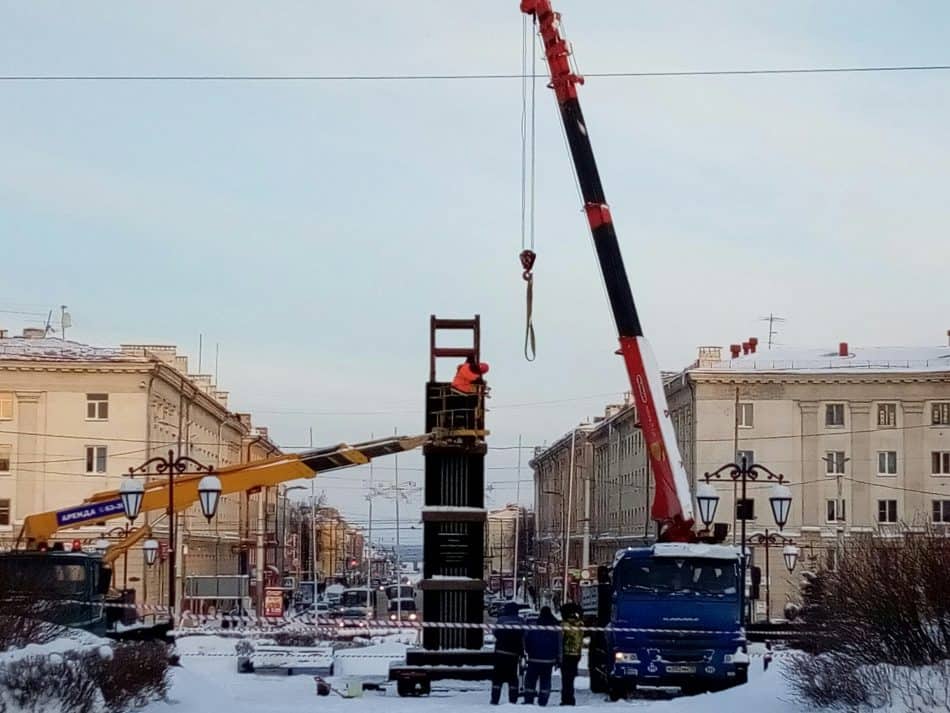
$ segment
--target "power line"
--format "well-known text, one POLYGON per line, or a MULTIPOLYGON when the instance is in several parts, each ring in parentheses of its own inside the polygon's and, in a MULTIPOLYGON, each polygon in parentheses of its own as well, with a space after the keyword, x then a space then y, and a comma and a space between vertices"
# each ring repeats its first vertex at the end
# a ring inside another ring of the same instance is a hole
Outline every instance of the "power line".
MULTIPOLYGON (((332 74, 268 75, 227 75, 195 74, 139 75, 74 74, 52 75, 29 74, 0 76, 0 81, 13 82, 71 82, 75 81, 148 82, 311 82, 315 81, 332 82, 354 81, 361 82, 396 81, 464 81, 507 80, 533 78, 548 79, 547 75, 514 73, 459 73, 452 74, 332 74)), ((943 71, 950 70, 950 64, 933 64, 929 65, 897 65, 830 67, 763 68, 712 70, 591 72, 583 75, 588 78, 651 78, 780 75, 831 74, 943 71)))

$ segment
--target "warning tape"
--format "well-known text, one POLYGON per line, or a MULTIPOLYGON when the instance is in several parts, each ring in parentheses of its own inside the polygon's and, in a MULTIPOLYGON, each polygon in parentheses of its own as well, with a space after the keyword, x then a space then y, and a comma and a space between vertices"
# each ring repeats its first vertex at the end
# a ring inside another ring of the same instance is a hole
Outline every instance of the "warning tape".
MULTIPOLYGON (((505 631, 562 631, 566 628, 592 633, 635 633, 720 636, 736 634, 734 630, 716 630, 576 625, 566 627, 560 624, 554 625, 492 623, 372 620, 345 618, 304 616, 293 618, 283 617, 263 617, 254 615, 220 616, 197 615, 186 611, 178 616, 180 627, 173 634, 184 635, 197 631, 231 632, 272 634, 281 632, 292 633, 341 632, 352 633, 382 631, 417 631, 425 629, 448 629, 481 630, 486 632, 505 631), (248 625, 255 625, 261 628, 253 629, 248 625)), ((92 603, 81 600, 56 599, 37 602, 43 604, 74 604, 135 610, 143 616, 160 615, 170 616, 171 611, 167 606, 113 602, 92 603)), ((769 638, 789 638, 820 635, 818 631, 791 630, 748 633, 767 634, 769 638)))

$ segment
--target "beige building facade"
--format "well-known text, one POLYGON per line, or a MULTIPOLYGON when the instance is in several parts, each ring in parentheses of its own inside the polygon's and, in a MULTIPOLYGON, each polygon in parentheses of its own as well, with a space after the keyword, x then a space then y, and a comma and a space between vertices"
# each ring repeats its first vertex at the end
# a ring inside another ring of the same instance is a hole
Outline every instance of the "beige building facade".
MULTIPOLYGON (((257 459, 279 452, 264 430, 252 428, 249 415, 230 412, 227 393, 217 388, 211 376, 189 373, 187 358, 167 345, 127 345, 112 350, 46 337, 30 329, 24 337, 0 337, 0 536, 5 547, 13 546, 19 526, 27 515, 77 505, 94 493, 118 488, 123 476, 153 456, 166 456, 169 450, 220 467, 257 459)), ((222 497, 217 516, 209 524, 196 507, 180 515, 178 589, 186 575, 238 572, 237 544, 257 541, 253 529, 258 520, 256 496, 222 497)), ((146 568, 138 548, 116 565, 115 585, 137 590, 138 600, 163 601, 167 588, 163 567, 146 568)), ((115 519, 106 525, 64 530, 57 536, 65 540, 120 539, 124 525, 115 519)), ((163 511, 142 514, 135 524, 153 523, 160 542, 167 527, 163 511)))
MULTIPOLYGON (((842 344, 834 349, 755 352, 733 356, 716 347, 701 347, 698 361, 680 373, 664 375, 668 401, 681 452, 694 492, 697 479, 725 464, 746 458, 784 476, 793 492, 791 516, 783 534, 799 544, 803 568, 833 562, 836 551, 853 535, 893 535, 905 528, 950 528, 950 347, 850 349, 842 344)), ((616 548, 649 540, 654 530, 649 522, 650 478, 633 406, 626 405, 581 430, 592 470, 590 534, 586 537, 582 527, 572 527, 570 537, 587 543, 589 561, 607 564, 616 548)), ((762 479, 749 485, 746 503, 741 504, 731 481, 713 482, 721 499, 715 520, 730 527, 729 541, 737 542, 742 516, 746 515, 747 534, 753 537, 776 531, 768 500, 770 484, 762 479)), ((797 575, 787 575, 780 544, 769 548, 769 581, 765 580, 765 547, 751 544, 752 564, 763 568, 763 590, 755 615, 777 617, 797 590, 797 575)), ((535 481, 561 473, 560 487, 566 489, 561 440, 535 457, 535 481)), ((553 528, 553 538, 563 537, 563 521, 556 512, 556 499, 539 498, 538 503, 539 537, 544 526, 553 528)), ((577 471, 574 487, 584 493, 583 471, 577 471)), ((572 551, 571 568, 585 556, 572 551)))

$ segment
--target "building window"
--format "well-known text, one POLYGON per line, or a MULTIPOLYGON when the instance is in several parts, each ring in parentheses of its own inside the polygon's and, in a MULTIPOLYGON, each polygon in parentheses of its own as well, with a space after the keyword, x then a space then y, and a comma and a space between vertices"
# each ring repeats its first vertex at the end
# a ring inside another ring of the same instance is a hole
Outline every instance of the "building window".
POLYGON ((826 464, 826 475, 839 475, 845 473, 845 465, 846 459, 844 451, 827 451, 824 460, 826 464))
POLYGON ((7 474, 11 471, 12 450, 12 446, 8 445, 0 445, 0 474, 7 474))
POLYGON ((950 451, 934 451, 932 454, 932 475, 950 475, 950 451))
POLYGON ((86 446, 86 474, 103 474, 107 472, 107 446, 86 446))
POLYGON ((933 514, 933 523, 950 523, 950 500, 932 500, 933 514))
POLYGON ((752 428, 754 424, 754 411, 752 403, 739 403, 737 412, 738 426, 745 428, 752 428))
POLYGON ((13 394, 9 392, 0 392, 0 420, 12 420, 13 416, 13 394))
POLYGON ((0 499, 0 526, 8 526, 11 524, 10 519, 11 512, 10 501, 9 499, 0 499))
POLYGON ((894 403, 882 403, 878 405, 878 427, 883 428, 894 428, 897 424, 897 405, 894 403))
POLYGON ((753 450, 738 450, 736 453, 736 462, 741 465, 744 458, 747 465, 752 465, 755 461, 755 456, 753 450))
POLYGON ((736 503, 736 519, 741 521, 746 520, 746 521, 755 519, 754 510, 754 499, 750 499, 739 499, 736 503))
POLYGON ((878 500, 878 523, 897 523, 897 500, 878 500))
POLYGON ((896 475, 897 471, 897 451, 878 451, 878 475, 896 475))
POLYGON ((845 424, 845 406, 841 403, 834 404, 826 404, 826 427, 843 427, 845 424))
POLYGON ((827 522, 844 522, 846 519, 845 499, 837 500, 830 499, 826 501, 827 510, 826 519, 827 522))
POLYGON ((96 393, 91 393, 87 395, 87 407, 86 420, 108 420, 108 394, 96 393))

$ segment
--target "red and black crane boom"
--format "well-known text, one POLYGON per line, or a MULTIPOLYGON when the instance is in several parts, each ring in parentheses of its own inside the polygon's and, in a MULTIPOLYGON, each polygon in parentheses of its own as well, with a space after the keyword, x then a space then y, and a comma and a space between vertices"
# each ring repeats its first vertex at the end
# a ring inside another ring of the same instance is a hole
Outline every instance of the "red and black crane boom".
POLYGON ((597 166, 587 127, 579 101, 577 87, 585 81, 572 67, 570 45, 560 32, 560 15, 553 10, 550 0, 521 0, 521 11, 535 18, 551 77, 551 87, 555 93, 579 184, 599 263, 619 337, 620 351, 624 359, 656 487, 650 516, 661 525, 661 539, 669 541, 687 541, 693 538, 692 496, 667 405, 661 377, 650 348, 646 341, 623 261, 619 243, 597 166))

